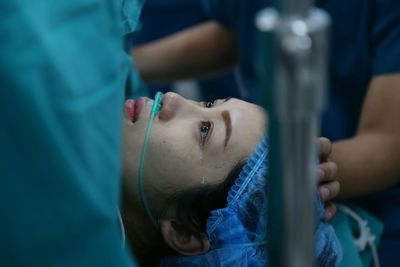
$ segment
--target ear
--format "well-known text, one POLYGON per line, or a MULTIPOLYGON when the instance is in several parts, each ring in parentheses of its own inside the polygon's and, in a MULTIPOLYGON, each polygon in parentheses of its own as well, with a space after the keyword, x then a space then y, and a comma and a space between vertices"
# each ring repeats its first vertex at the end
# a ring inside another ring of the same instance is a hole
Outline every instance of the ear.
POLYGON ((180 224, 174 220, 170 219, 163 219, 159 221, 161 228, 161 232, 165 242, 174 250, 183 255, 187 255, 188 256, 201 254, 208 251, 210 247, 209 240, 205 237, 197 237, 191 233, 180 224))

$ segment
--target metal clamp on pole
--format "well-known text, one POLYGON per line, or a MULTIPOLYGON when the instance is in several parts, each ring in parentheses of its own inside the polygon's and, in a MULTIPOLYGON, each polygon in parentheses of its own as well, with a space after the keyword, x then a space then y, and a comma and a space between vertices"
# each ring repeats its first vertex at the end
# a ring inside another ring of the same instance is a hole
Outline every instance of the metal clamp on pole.
POLYGON ((327 72, 327 30, 330 22, 329 17, 324 11, 310 8, 311 2, 293 1, 283 1, 280 14, 276 9, 265 9, 259 12, 256 18, 256 24, 260 34, 261 71, 262 89, 270 117, 269 124, 269 130, 271 145, 269 188, 269 219, 268 230, 269 240, 268 245, 270 266, 279 267, 309 267, 314 265, 313 247, 314 241, 315 220, 316 168, 318 161, 316 151, 316 136, 318 135, 320 115, 323 109, 327 72))

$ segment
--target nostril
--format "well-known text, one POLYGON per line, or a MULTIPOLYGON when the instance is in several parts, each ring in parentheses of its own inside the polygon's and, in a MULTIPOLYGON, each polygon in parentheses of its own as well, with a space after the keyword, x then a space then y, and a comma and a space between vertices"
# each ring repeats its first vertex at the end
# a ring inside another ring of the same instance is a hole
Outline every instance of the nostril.
POLYGON ((163 105, 159 113, 159 119, 165 121, 170 120, 174 115, 174 114, 177 104, 178 95, 174 93, 170 92, 165 94, 162 101, 163 105))

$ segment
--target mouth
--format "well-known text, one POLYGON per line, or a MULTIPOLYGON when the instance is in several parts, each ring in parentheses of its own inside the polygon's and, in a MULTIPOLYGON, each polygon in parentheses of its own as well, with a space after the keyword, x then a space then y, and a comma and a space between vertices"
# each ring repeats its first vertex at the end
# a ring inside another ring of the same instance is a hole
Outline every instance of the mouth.
POLYGON ((145 106, 147 101, 147 99, 143 97, 140 98, 136 100, 131 99, 127 100, 126 101, 124 105, 125 111, 125 113, 130 120, 134 123, 139 119, 139 117, 145 106))

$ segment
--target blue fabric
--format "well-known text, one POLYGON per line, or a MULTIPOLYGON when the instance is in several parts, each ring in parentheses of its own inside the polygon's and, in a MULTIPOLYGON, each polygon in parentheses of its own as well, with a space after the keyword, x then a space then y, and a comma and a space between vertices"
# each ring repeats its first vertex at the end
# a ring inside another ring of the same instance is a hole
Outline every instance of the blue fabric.
MULTIPOLYGON (((267 176, 268 166, 266 159, 268 155, 268 141, 266 137, 258 146, 249 159, 228 194, 227 199, 227 208, 213 210, 207 221, 207 234, 212 248, 207 253, 196 256, 170 256, 163 259, 159 265, 163 267, 174 266, 196 267, 205 266, 220 266, 224 267, 247 266, 268 266, 266 249, 267 231, 267 199, 266 194, 268 185, 267 176)), ((323 222, 324 209, 319 199, 317 205, 318 220, 315 237, 315 250, 316 266, 337 266, 342 254, 340 245, 331 226, 323 222)))
POLYGON ((122 4, 121 13, 123 30, 123 34, 129 34, 137 30, 138 29, 139 19, 144 4, 146 0, 122 0, 122 4))
POLYGON ((254 0, 250 1, 236 0, 202 0, 205 11, 211 18, 216 20, 234 30, 237 36, 239 43, 239 53, 240 55, 239 68, 242 78, 242 82, 244 87, 247 92, 247 96, 244 100, 258 104, 262 104, 259 100, 259 94, 256 88, 256 81, 255 77, 256 71, 254 65, 256 33, 254 27, 254 16, 256 11, 270 4, 271 0, 254 0))
MULTIPOLYGON (((122 0, 122 10, 121 8, 122 25, 125 36, 125 50, 130 52, 132 40, 134 36, 140 29, 139 17, 141 14, 142 9, 146 0, 122 0)), ((128 75, 128 80, 126 84, 125 93, 125 98, 137 98, 143 96, 149 96, 149 91, 147 86, 142 80, 138 72, 132 67, 128 75)), ((133 65, 133 58, 132 63, 133 65)))
MULTIPOLYGON (((333 22, 330 35, 330 73, 327 111, 323 114, 321 134, 334 141, 350 137, 355 133, 364 99, 369 83, 373 76, 400 72, 400 23, 400 2, 396 0, 364 0, 356 1, 334 0, 318 0, 316 5, 327 11, 331 16, 333 22)), ((255 0, 251 1, 231 0, 204 0, 204 6, 210 16, 231 28, 236 32, 240 45, 240 62, 242 74, 248 78, 247 88, 255 98, 251 101, 258 103, 256 86, 251 81, 255 81, 254 54, 256 46, 256 30, 254 26, 254 15, 260 8, 271 5, 271 0, 255 0)), ((398 186, 392 189, 366 198, 360 201, 361 205, 384 222, 385 228, 380 247, 380 255, 382 262, 382 266, 398 266, 397 252, 400 246, 400 187, 398 186)))
POLYGON ((0 93, 0 212, 1 216, 0 239, 0 265, 10 267, 30 267, 55 266, 59 267, 118 266, 135 266, 127 249, 122 247, 121 231, 117 213, 120 196, 120 173, 121 123, 124 88, 131 66, 130 57, 123 49, 123 33, 132 30, 131 23, 123 20, 122 13, 134 20, 137 13, 131 14, 129 10, 138 10, 140 6, 138 1, 124 1, 125 8, 121 10, 121 1, 109 0, 79 0, 59 1, 1 0, 0 5, 0 82, 1 86, 0 93))
MULTIPOLYGON (((134 35, 131 42, 134 46, 153 41, 169 35, 202 22, 209 20, 202 8, 202 4, 201 0, 147 0, 140 19, 140 25, 139 30, 134 35)), ((230 97, 243 98, 243 94, 239 89, 234 73, 231 72, 208 79, 203 79, 199 81, 193 81, 199 89, 200 99, 204 101, 208 101, 230 97)), ((174 90, 174 84, 152 84, 147 86, 150 95, 154 95, 157 91, 166 92, 174 90)))

